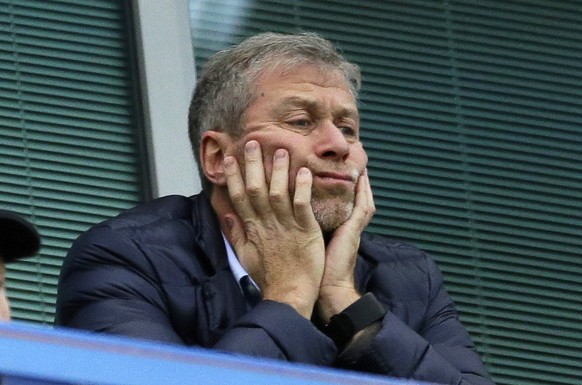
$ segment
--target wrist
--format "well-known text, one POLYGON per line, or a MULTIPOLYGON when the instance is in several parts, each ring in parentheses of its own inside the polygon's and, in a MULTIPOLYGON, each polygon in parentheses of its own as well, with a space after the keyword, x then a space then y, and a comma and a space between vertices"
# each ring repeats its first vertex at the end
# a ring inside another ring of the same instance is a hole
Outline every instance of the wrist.
POLYGON ((333 340, 340 352, 350 340, 359 332, 383 318, 387 312, 383 306, 372 293, 368 293, 339 313, 331 317, 329 322, 324 329, 325 334, 333 340))
POLYGON ((293 308, 302 316, 308 319, 310 319, 312 315, 315 304, 315 299, 309 293, 302 291, 289 290, 287 291, 269 291, 264 293, 263 299, 270 300, 286 304, 293 308))
POLYGON ((346 288, 339 288, 337 287, 332 290, 327 290, 329 291, 321 290, 317 303, 317 310, 320 318, 325 324, 329 323, 330 319, 332 316, 341 312, 349 306, 360 299, 362 296, 354 287, 346 288))

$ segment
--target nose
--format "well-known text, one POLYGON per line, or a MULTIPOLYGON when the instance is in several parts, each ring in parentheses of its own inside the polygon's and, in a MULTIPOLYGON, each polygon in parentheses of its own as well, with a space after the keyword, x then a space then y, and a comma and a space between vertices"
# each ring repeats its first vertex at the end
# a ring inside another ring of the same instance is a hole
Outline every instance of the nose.
POLYGON ((332 160, 345 160, 348 158, 350 151, 350 145, 344 134, 340 128, 330 121, 323 122, 318 133, 318 139, 316 147, 316 154, 321 158, 332 160))

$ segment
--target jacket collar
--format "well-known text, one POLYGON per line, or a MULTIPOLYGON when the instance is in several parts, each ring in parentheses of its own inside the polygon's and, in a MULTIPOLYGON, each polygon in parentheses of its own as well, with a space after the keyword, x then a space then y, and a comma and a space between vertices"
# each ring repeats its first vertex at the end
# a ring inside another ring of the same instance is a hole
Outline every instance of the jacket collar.
POLYGON ((207 268, 214 273, 229 268, 226 251, 218 220, 206 193, 202 192, 189 198, 193 201, 191 217, 195 247, 199 249, 199 255, 206 255, 207 268))

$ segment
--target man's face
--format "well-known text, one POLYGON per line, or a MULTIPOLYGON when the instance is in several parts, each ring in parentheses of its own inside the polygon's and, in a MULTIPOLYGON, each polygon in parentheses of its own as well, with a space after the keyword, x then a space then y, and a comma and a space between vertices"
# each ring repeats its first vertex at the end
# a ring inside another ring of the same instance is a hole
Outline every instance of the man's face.
MULTIPOLYGON (((283 74, 277 71, 266 72, 259 77, 255 97, 245 112, 243 120, 244 136, 236 142, 239 149, 251 139, 257 140, 260 144, 263 153, 267 182, 270 181, 274 151, 280 148, 286 149, 290 155, 289 187, 293 195, 295 178, 299 169, 304 166, 308 167, 313 175, 312 206, 317 220, 325 233, 330 233, 346 221, 352 212, 357 180, 367 166, 367 156, 360 141, 359 130, 359 116, 356 103, 345 80, 339 75, 330 71, 323 71, 312 65, 302 65, 283 74)), ((238 150, 237 158, 242 165, 242 151, 238 150)))
POLYGON ((10 310, 5 288, 5 264, 0 259, 0 321, 6 321, 10 320, 10 310))

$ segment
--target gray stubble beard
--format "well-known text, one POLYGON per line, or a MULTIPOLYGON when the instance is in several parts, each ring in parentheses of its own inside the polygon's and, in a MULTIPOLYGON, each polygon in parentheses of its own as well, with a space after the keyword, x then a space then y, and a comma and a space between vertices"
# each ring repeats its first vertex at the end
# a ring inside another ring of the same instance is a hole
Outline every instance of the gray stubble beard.
POLYGON ((348 202, 340 196, 337 196, 333 198, 323 199, 319 199, 316 197, 312 198, 311 203, 315 218, 319 224, 323 234, 328 235, 332 233, 346 221, 348 220, 351 215, 354 208, 353 200, 348 202))

